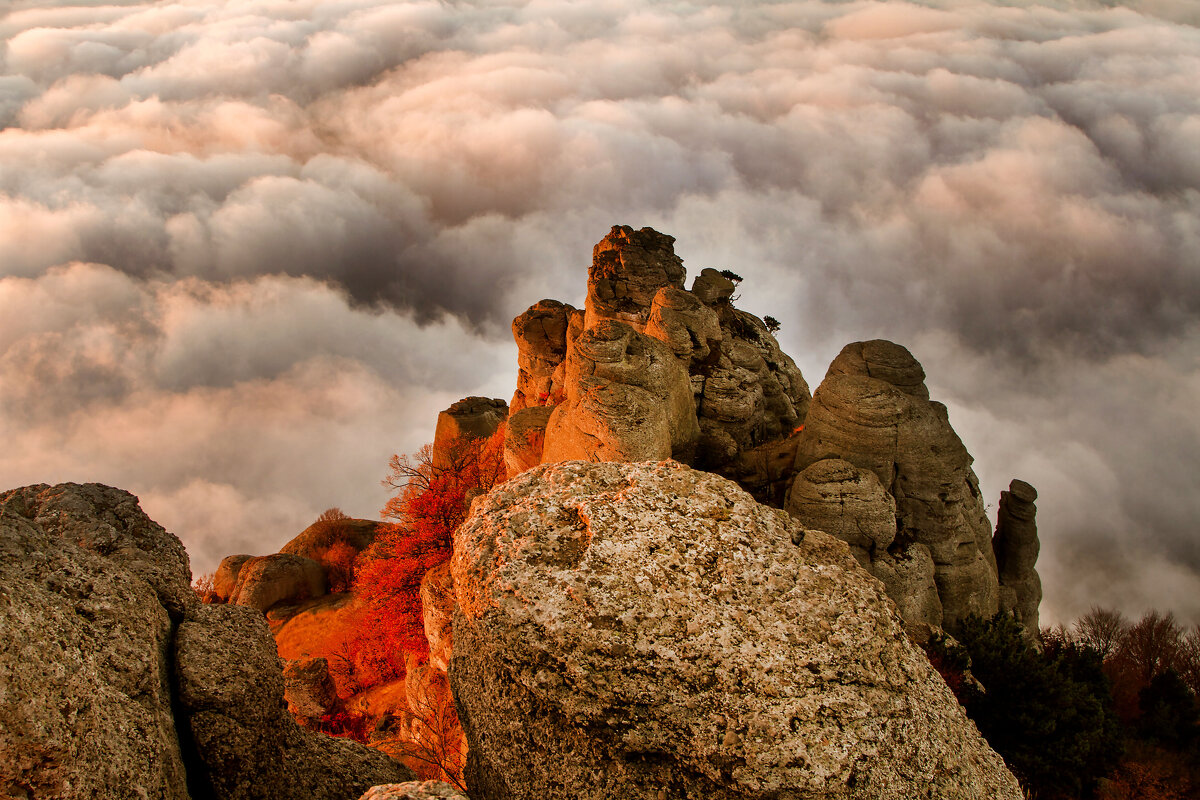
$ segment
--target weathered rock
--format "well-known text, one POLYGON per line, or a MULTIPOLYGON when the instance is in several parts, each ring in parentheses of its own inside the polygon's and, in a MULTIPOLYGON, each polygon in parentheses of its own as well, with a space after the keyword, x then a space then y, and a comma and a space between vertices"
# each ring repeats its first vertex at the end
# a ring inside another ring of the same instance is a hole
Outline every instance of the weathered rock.
POLYGON ((624 323, 604 320, 580 334, 569 351, 566 373, 567 400, 555 408, 548 422, 542 460, 547 463, 577 459, 600 460, 659 460, 673 457, 684 461, 691 460, 699 434, 687 370, 663 342, 638 332, 624 323))
POLYGON ((709 306, 715 306, 729 303, 736 288, 734 282, 713 268, 705 268, 693 281, 691 291, 700 301, 709 306))
POLYGON ((785 507, 786 498, 795 475, 796 450, 799 442, 799 431, 784 437, 771 440, 763 444, 740 450, 733 461, 719 469, 722 476, 733 480, 760 502, 775 507, 785 507))
POLYGON ((932 630, 941 627, 944 615, 935 577, 935 566, 928 548, 923 544, 912 542, 890 551, 879 553, 870 563, 868 570, 884 584, 887 594, 896 604, 910 634, 916 641, 924 643, 932 630))
POLYGON ((449 784, 441 781, 425 781, 423 782, 410 782, 399 784, 390 784, 373 787, 363 794, 360 800, 470 800, 467 796, 459 792, 456 788, 449 784))
POLYGON ((1039 630, 1039 607, 1042 596, 1041 581, 1035 567, 1040 548, 1036 524, 1036 489, 1024 481, 1013 479, 1008 490, 1001 493, 996 531, 992 542, 997 562, 1001 586, 1002 608, 1011 611, 1030 636, 1036 636, 1039 630))
POLYGON ((507 475, 511 477, 535 466, 542 461, 546 430, 553 410, 553 406, 532 406, 516 411, 510 415, 505 432, 504 457, 507 475))
POLYGON ((708 469, 732 476, 738 471, 737 461, 741 453, 792 434, 805 418, 811 399, 808 387, 795 363, 782 350, 763 322, 751 314, 726 306, 721 308, 722 339, 716 359, 694 369, 694 389, 698 392, 697 407, 701 436, 698 464, 708 469))
POLYGON ((438 415, 433 445, 432 460, 435 466, 446 468, 452 467, 455 459, 455 443, 488 437, 495 433, 508 416, 508 407, 504 400, 479 397, 467 397, 453 404, 438 415))
POLYGON ((304 736, 284 708, 281 666, 261 613, 245 607, 201 605, 191 589, 187 555, 179 541, 145 516, 132 495, 103 485, 32 486, 0 494, 0 795, 7 797, 106 798, 261 798, 265 800, 340 798, 380 782, 412 778, 410 770, 358 744, 314 734, 304 736))
POLYGON ((510 408, 510 414, 528 407, 558 404, 563 398, 562 386, 554 381, 555 372, 565 359, 567 350, 567 335, 572 313, 576 309, 557 300, 540 300, 512 321, 512 332, 518 348, 518 370, 517 386, 510 408))
POLYGON ((326 589, 325 572, 321 564, 309 558, 288 554, 280 553, 248 559, 240 568, 237 581, 229 600, 232 604, 250 607, 265 612, 277 603, 286 602, 292 603, 323 595, 326 589))
POLYGON ((220 563, 213 577, 213 597, 221 602, 228 602, 234 593, 241 568, 254 557, 247 554, 239 554, 225 557, 220 563))
POLYGON ((849 344, 835 360, 814 396, 797 449, 796 467, 799 471, 822 459, 839 458, 874 474, 894 500, 897 518, 896 541, 902 546, 915 541, 926 546, 932 556, 943 616, 941 626, 953 634, 961 620, 972 613, 988 618, 999 609, 999 585, 988 523, 970 456, 950 424, 945 406, 927 399, 921 367, 904 347, 879 340, 849 344))
POLYGON ((666 343, 678 357, 688 364, 697 365, 705 363, 719 347, 723 334, 717 314, 689 292, 673 288, 660 288, 654 297, 644 333, 666 343))
POLYGON ((673 251, 674 238, 647 227, 637 231, 628 226, 616 226, 593 248, 593 262, 588 274, 588 288, 585 309, 585 329, 590 329, 603 320, 615 320, 627 323, 639 331, 643 330, 648 319, 653 299, 660 288, 667 287, 682 289, 685 273, 682 261, 673 251))
POLYGON ((292 798, 308 800, 337 800, 363 792, 372 785, 413 779, 410 771, 381 752, 344 740, 302 730, 288 713, 283 700, 284 679, 273 639, 261 615, 250 608, 229 605, 199 606, 195 615, 179 625, 174 643, 180 724, 186 726, 204 769, 212 796, 237 800, 292 798))
MULTIPOLYGON (((384 523, 376 520, 348 518, 329 520, 320 520, 312 524, 282 547, 278 552, 320 561, 329 546, 345 542, 360 553, 371 545, 384 527, 384 523)), ((238 556, 229 558, 242 558, 238 556)))
POLYGON ((190 601, 176 590, 188 585, 187 557, 180 542, 143 515, 133 495, 101 485, 30 486, 0 494, 0 796, 16 798, 188 798, 185 763, 172 717, 169 662, 172 621, 165 604, 182 614, 190 601))
POLYGON ((429 662, 436 668, 444 672, 448 669, 449 661, 453 648, 452 621, 454 598, 452 579, 449 561, 427 571, 422 578, 420 585, 420 596, 422 611, 422 620, 426 638, 429 644, 429 662))
POLYGON ((820 532, 806 532, 783 512, 759 505, 729 481, 675 464, 544 464, 503 484, 475 503, 472 515, 456 536, 452 565, 457 602, 451 680, 470 747, 468 786, 485 798, 810 798, 1021 798, 1021 791, 999 757, 988 748, 925 657, 904 635, 892 605, 839 541, 820 532))
POLYGON ((284 696, 290 713, 295 717, 314 722, 330 712, 335 706, 338 700, 335 686, 329 671, 327 659, 321 657, 311 657, 285 661, 283 671, 285 690, 284 696))
POLYGON ((894 500, 884 489, 875 474, 840 459, 827 459, 811 464, 796 477, 787 498, 786 510, 807 527, 821 530, 846 542, 854 555, 864 567, 868 567, 873 559, 884 554, 896 536, 896 521, 894 500))

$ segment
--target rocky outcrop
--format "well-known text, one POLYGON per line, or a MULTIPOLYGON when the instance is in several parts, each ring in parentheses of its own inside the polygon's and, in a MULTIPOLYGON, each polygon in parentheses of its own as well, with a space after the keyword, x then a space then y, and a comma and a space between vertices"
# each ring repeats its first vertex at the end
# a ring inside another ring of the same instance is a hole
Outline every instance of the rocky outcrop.
POLYGON ((467 397, 453 404, 447 409, 439 413, 435 430, 432 458, 435 467, 450 468, 454 466, 457 443, 488 437, 495 433, 508 416, 508 407, 504 400, 480 397, 467 397))
MULTIPOLYGON (((356 551, 361 552, 371 545, 385 526, 377 520, 346 518, 318 520, 280 548, 278 552, 320 561, 330 547, 342 543, 347 544, 356 551)), ((237 556, 230 558, 244 558, 237 556)))
POLYGON ((429 644, 429 662, 436 668, 444 672, 448 669, 449 661, 453 648, 452 621, 454 598, 451 572, 448 561, 427 571, 420 581, 420 596, 422 612, 422 620, 426 638, 429 644))
POLYGON ((294 603, 323 595, 326 589, 325 569, 321 564, 309 558, 288 554, 278 553, 270 555, 250 558, 243 562, 237 574, 237 580, 228 602, 237 605, 250 607, 264 612, 279 603, 294 603))
POLYGON ((1036 636, 1039 630, 1039 607, 1042 596, 1041 582, 1035 567, 1040 548, 1036 524, 1036 489, 1024 481, 1013 479, 1008 490, 1001 494, 996 531, 993 540, 993 547, 997 560, 1000 582, 1000 608, 1011 611, 1030 637, 1036 636))
POLYGON ((601 320, 617 320, 642 332, 647 322, 654 298, 662 287, 682 289, 686 272, 681 259, 675 255, 673 248, 674 238, 649 228, 635 230, 628 226, 614 226, 606 237, 593 247, 593 263, 589 269, 584 324, 585 329, 594 328, 601 320))
POLYGON ((622 461, 672 458, 691 460, 699 433, 688 372, 667 345, 620 322, 605 319, 583 332, 572 345, 566 364, 566 401, 554 409, 547 426, 542 460, 549 462, 577 459, 622 461))
MULTIPOLYGON (((923 545, 932 557, 939 601, 942 607, 940 626, 951 632, 971 613, 990 618, 999 608, 999 586, 996 563, 991 546, 991 532, 969 454, 950 425, 945 405, 929 400, 920 365, 903 346, 878 340, 849 344, 834 361, 813 398, 797 448, 796 468, 799 472, 828 459, 839 459, 864 472, 873 473, 886 496, 881 500, 876 491, 877 515, 895 514, 896 524, 889 553, 894 558, 913 543, 923 545)), ((896 598, 898 603, 932 612, 933 605, 925 600, 896 598)), ((805 517, 817 507, 801 504, 794 507, 805 524, 823 524, 805 517)), ((797 497, 807 497, 810 492, 798 478, 797 497)), ((872 513, 860 507, 859 515, 872 513)))
POLYGON ((300 720, 314 723, 335 708, 338 699, 334 682, 330 673, 327 660, 322 657, 307 657, 284 662, 283 674, 285 689, 284 697, 290 714, 300 720))
POLYGON ((0 494, 0 795, 8 797, 104 798, 340 798, 374 784, 412 778, 407 769, 376 752, 352 743, 301 732, 284 710, 282 670, 262 614, 246 607, 201 605, 191 589, 188 559, 180 541, 145 516, 131 494, 102 485, 30 486, 0 494))
POLYGON ((238 576, 242 567, 248 561, 254 557, 247 554, 238 554, 225 557, 220 563, 213 577, 213 597, 220 602, 229 602, 236 589, 238 576))
POLYGON ((554 408, 550 406, 531 406, 514 412, 509 417, 505 433, 504 450, 504 459, 508 477, 512 477, 542 462, 546 430, 554 408))
POLYGON ((569 330, 573 315, 580 313, 573 307, 554 300, 541 300, 513 320, 512 327, 513 336, 518 346, 518 370, 517 387, 510 405, 510 414, 525 408, 561 402, 564 397, 560 368, 566 357, 569 330))
POLYGON ((488 798, 702 797, 707 798, 1021 798, 1021 792, 999 757, 988 748, 925 657, 904 635, 893 606, 838 539, 803 528, 780 510, 767 508, 726 480, 676 464, 569 463, 540 466, 505 483, 480 500, 456 537, 452 564, 457 602, 451 680, 470 748, 467 778, 474 794, 488 798))
POLYGON ((692 294, 684 290, 664 287, 655 294, 644 333, 665 342, 678 358, 684 361, 689 367, 696 368, 710 361, 719 348, 724 335, 717 314, 692 294))

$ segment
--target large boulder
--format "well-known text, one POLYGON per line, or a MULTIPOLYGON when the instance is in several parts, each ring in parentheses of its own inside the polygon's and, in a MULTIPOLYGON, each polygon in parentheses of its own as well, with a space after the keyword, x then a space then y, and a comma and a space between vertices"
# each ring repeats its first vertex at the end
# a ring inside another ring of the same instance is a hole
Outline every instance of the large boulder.
POLYGON ((449 561, 428 570, 421 579, 419 593, 422 611, 422 618, 426 639, 429 644, 429 663, 444 672, 448 669, 449 662, 453 649, 452 621, 454 601, 452 578, 449 561))
POLYGON ((686 271, 680 258, 675 255, 673 248, 674 238, 649 228, 635 230, 628 226, 614 226, 608 235, 593 247, 593 262, 589 270, 584 327, 589 330, 602 320, 617 320, 628 324, 640 331, 645 327, 655 295, 663 287, 682 289, 686 271))
POLYGON ((200 606, 195 614, 179 625, 175 639, 175 680, 178 687, 179 724, 186 726, 187 736, 195 746, 211 796, 233 800, 272 800, 285 797, 308 800, 342 800, 374 785, 412 779, 411 771, 381 752, 350 741, 303 730, 289 714, 284 700, 285 680, 275 644, 261 614, 250 608, 227 605, 200 606))
POLYGON ((686 461, 692 457, 699 434, 689 378, 685 366, 664 343, 620 322, 604 319, 581 334, 574 343, 567 358, 567 399, 553 410, 547 426, 542 458, 546 463, 576 459, 625 461, 675 458, 686 461))
POLYGON ((967 615, 993 616, 999 608, 999 584, 990 528, 969 453, 951 426, 945 405, 929 400, 920 365, 904 347, 890 342, 876 340, 848 344, 833 362, 813 398, 797 448, 796 467, 798 473, 825 459, 840 459, 875 475, 894 503, 897 524, 892 555, 913 542, 925 546, 932 558, 942 617, 940 626, 953 633, 967 615))
POLYGON ((805 526, 821 530, 838 538, 850 545, 851 552, 865 568, 869 566, 873 558, 884 553, 896 536, 895 501, 885 490, 874 473, 857 467, 841 459, 826 459, 813 463, 796 476, 787 498, 786 510, 802 521, 805 526))
POLYGON ((240 567, 234 588, 229 598, 229 602, 236 605, 247 606, 264 612, 278 603, 292 603, 324 595, 326 588, 326 579, 324 567, 314 559, 283 553, 249 558, 240 567))
POLYGON ((413 781, 401 784, 390 784, 373 787, 363 794, 359 800, 468 800, 467 796, 451 785, 441 781, 431 781, 417 782, 413 781))
POLYGON ((249 561, 255 557, 248 554, 237 554, 223 558, 214 574, 212 593, 213 597, 220 602, 229 602, 235 591, 240 570, 249 561))
POLYGON ((135 496, 99 485, 41 485, 0 493, 0 796, 15 798, 188 798, 186 764, 172 716, 171 672, 172 611, 181 618, 190 602, 176 590, 188 587, 188 560, 181 544, 142 514, 135 496))
POLYGON ((1039 607, 1042 596, 1041 580, 1035 568, 1040 549, 1036 523, 1036 489, 1025 481, 1013 479, 1008 490, 1001 493, 996 531, 992 541, 999 572, 1002 609, 1011 611, 1030 637, 1036 636, 1039 630, 1039 607))
POLYGON ((480 498, 456 538, 452 565, 457 602, 451 680, 470 748, 467 783, 480 798, 764 798, 1021 798, 1021 791, 999 757, 990 750, 922 653, 907 639, 892 605, 839 539, 804 529, 781 511, 760 505, 730 481, 676 464, 566 463, 536 467, 480 498))
POLYGON ((505 432, 504 449, 504 458, 507 475, 511 477, 535 466, 542 461, 547 426, 554 409, 550 406, 531 406, 515 411, 509 418, 505 432))
POLYGON ((284 662, 283 675, 285 687, 285 699, 289 712, 294 717, 307 723, 314 723, 327 714, 336 706, 338 699, 334 682, 330 673, 327 659, 323 657, 305 657, 284 662))
POLYGON ((658 290, 653 299, 645 333, 666 343, 678 357, 690 365, 701 365, 709 361, 720 345, 723 335, 717 313, 705 305, 691 293, 681 289, 665 287, 658 290))
POLYGON ((262 614, 246 607, 201 605, 191 588, 188 559, 181 542, 143 514, 134 495, 104 485, 31 486, 0 494, 0 796, 73 798, 261 798, 268 800, 347 796, 347 788, 412 778, 409 770, 366 747, 313 734, 305 740, 284 707, 282 670, 262 614), (278 762, 292 762, 287 768, 261 767, 278 762))

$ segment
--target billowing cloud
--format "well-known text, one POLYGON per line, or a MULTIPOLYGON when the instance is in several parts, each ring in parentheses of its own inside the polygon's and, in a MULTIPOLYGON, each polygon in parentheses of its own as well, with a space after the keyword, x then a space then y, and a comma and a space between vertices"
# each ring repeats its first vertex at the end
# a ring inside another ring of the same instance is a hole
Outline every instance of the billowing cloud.
POLYGON ((428 439, 436 409, 470 392, 507 396, 514 379, 508 320, 541 296, 580 302, 591 245, 616 222, 671 232, 690 269, 729 267, 744 275, 741 306, 783 320, 783 341, 814 385, 842 343, 881 335, 911 346, 975 458, 989 498, 1015 474, 1040 486, 1047 618, 1064 620, 1093 604, 1171 608, 1199 621, 1200 553, 1192 472, 1200 459, 1200 431, 1192 410, 1200 385, 1200 14, 1191 0, 1107 0, 745 3, 389 2, 382 0, 207 0, 91 3, 16 0, 0 25, 0 430, 10 443, 0 483, 92 478, 130 487, 187 541, 200 570, 226 550, 268 550, 329 504, 369 516, 382 502, 376 482, 387 455, 428 439))

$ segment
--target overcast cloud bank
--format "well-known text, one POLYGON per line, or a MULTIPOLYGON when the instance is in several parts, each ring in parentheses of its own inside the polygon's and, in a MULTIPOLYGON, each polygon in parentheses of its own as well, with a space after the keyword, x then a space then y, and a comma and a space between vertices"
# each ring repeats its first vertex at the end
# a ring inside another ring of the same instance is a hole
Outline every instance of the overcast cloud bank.
POLYGON ((1062 621, 1099 602, 1137 613, 1152 605, 1200 622, 1200 421, 1200 13, 1194 2, 790 2, 762 4, 254 0, 80 3, 17 1, 0 21, 0 432, 6 444, 0 485, 95 479, 137 491, 149 512, 185 539, 197 571, 210 570, 224 553, 272 551, 329 505, 375 517, 388 455, 428 441, 437 410, 466 394, 510 395, 516 368, 508 321, 542 296, 580 302, 591 246, 616 222, 670 232, 692 275, 709 265, 743 274, 741 307, 782 320, 781 340, 814 387, 843 343, 882 336, 910 346, 971 452, 991 503, 1014 475, 1038 485, 1046 619, 1062 621))

